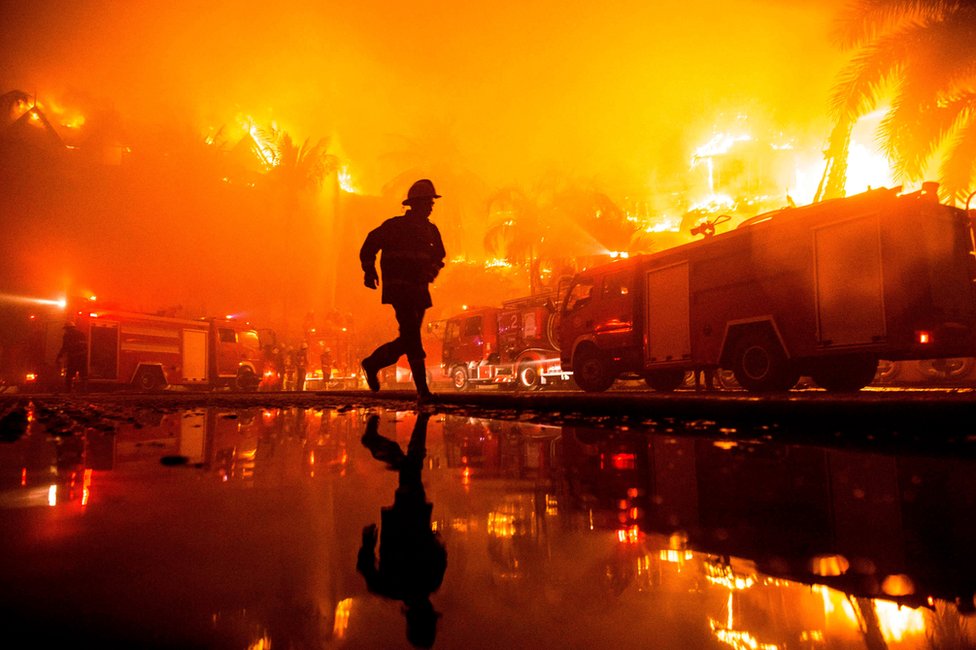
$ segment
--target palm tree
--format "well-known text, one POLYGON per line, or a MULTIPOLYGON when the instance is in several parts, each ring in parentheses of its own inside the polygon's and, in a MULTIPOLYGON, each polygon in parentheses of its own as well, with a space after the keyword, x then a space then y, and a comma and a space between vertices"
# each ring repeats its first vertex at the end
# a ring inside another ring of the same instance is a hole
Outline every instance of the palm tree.
MULTIPOLYGON (((928 163, 941 153, 940 180, 944 197, 962 199, 976 172, 976 8, 970 0, 861 0, 842 16, 838 23, 838 35, 843 46, 858 49, 857 53, 842 73, 831 100, 839 129, 832 140, 828 157, 846 149, 836 143, 857 119, 876 108, 889 91, 894 92, 891 108, 881 127, 881 137, 899 175, 907 180, 921 180, 928 163)), ((841 165, 833 174, 844 173, 841 165)))
POLYGON ((544 285, 541 270, 570 266, 569 260, 586 258, 626 249, 633 234, 633 226, 627 223, 624 212, 607 195, 588 183, 549 175, 530 194, 516 187, 506 187, 494 193, 488 200, 488 214, 493 220, 485 232, 484 244, 489 253, 503 257, 512 264, 525 265, 529 273, 531 294, 544 285))
POLYGON ((296 305, 296 294, 307 311, 314 302, 314 294, 325 288, 325 301, 330 302, 333 295, 327 286, 335 279, 330 277, 330 269, 325 260, 333 256, 321 255, 328 242, 325 224, 315 218, 316 213, 315 198, 326 177, 338 171, 338 159, 328 152, 328 140, 320 140, 313 144, 307 139, 300 145, 296 145, 289 134, 283 132, 277 139, 268 179, 276 196, 280 216, 281 254, 278 261, 282 266, 282 294, 285 323, 300 322, 304 314, 292 314, 288 311, 296 305))

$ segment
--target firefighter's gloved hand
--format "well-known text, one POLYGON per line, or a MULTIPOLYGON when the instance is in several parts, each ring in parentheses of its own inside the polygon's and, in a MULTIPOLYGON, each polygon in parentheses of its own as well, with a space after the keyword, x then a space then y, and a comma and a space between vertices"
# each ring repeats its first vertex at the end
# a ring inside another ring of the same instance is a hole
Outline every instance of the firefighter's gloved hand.
POLYGON ((372 289, 376 289, 379 283, 379 279, 375 271, 371 272, 367 271, 364 276, 364 284, 367 288, 372 289))

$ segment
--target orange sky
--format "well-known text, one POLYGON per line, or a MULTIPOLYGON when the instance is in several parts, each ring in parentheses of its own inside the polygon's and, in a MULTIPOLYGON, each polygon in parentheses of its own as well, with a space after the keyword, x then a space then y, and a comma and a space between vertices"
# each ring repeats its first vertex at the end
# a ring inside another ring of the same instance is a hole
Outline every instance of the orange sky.
POLYGON ((227 122, 240 112, 271 120, 300 137, 333 136, 367 191, 374 191, 400 171, 388 154, 405 149, 404 138, 420 142, 421 149, 451 148, 455 159, 493 185, 515 182, 552 170, 631 187, 675 173, 712 129, 742 112, 819 144, 826 136, 826 96, 843 59, 826 38, 838 0, 825 3, 756 1, 722 2, 500 2, 462 6, 457 3, 319 2, 252 3, 240 2, 4 2, 0 33, 3 48, 0 87, 59 97, 64 103, 117 108, 124 117, 153 123, 179 116, 202 128, 227 122))
MULTIPOLYGON (((37 94, 42 103, 79 110, 89 116, 113 111, 131 133, 152 134, 175 128, 203 133, 247 115, 265 126, 273 121, 297 140, 327 138, 363 193, 376 196, 392 180, 413 169, 461 171, 479 179, 486 193, 510 184, 528 188, 544 176, 565 178, 597 188, 622 205, 630 197, 673 196, 703 178, 701 169, 690 171, 691 155, 716 132, 743 126, 764 142, 784 139, 809 152, 815 168, 831 125, 827 115, 828 93, 845 59, 828 37, 840 1, 722 1, 514 2, 474 3, 303 2, 75 1, 0 2, 0 93, 15 89, 37 94)), ((309 308, 320 312, 330 292, 321 286, 322 246, 309 239, 304 254, 264 253, 268 224, 233 225, 236 214, 207 215, 206 225, 230 241, 207 241, 197 213, 155 214, 151 199, 108 195, 68 209, 22 197, 0 225, 28 223, 38 231, 11 233, 38 246, 9 244, 20 256, 3 267, 21 274, 16 282, 0 277, 0 289, 50 294, 57 280, 118 296, 136 307, 153 309, 178 303, 235 312, 239 305, 265 306, 280 293, 281 279, 264 269, 296 258, 306 266, 285 270, 305 280, 309 308)), ((483 197, 457 196, 442 175, 434 178, 444 197, 433 215, 457 254, 458 232, 478 243, 487 224, 483 197)), ((338 272, 359 273, 355 249, 329 253, 338 272)), ((359 309, 365 300, 358 278, 341 278, 337 285, 359 309)), ((351 240, 375 225, 358 213, 346 236, 351 240)), ((375 223, 400 209, 399 200, 384 199, 375 223)), ((454 302, 470 298, 460 286, 454 302)), ((359 208, 372 215, 373 203, 359 208)))

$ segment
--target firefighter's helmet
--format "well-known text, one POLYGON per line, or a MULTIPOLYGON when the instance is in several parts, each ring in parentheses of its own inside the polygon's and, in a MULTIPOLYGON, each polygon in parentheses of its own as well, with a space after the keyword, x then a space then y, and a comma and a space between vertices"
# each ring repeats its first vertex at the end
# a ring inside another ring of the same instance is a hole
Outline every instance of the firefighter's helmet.
POLYGON ((414 200, 421 199, 432 199, 441 198, 441 195, 437 194, 432 181, 426 179, 422 179, 415 182, 409 189, 407 194, 407 198, 403 200, 402 205, 410 205, 414 200))

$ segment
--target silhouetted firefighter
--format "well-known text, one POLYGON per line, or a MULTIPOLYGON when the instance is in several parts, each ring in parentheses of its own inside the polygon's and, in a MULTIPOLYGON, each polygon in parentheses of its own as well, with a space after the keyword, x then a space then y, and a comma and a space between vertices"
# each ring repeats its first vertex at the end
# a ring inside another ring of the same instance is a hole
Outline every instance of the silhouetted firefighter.
POLYGON ((399 328, 399 337, 380 346, 361 362, 369 390, 379 391, 378 371, 395 364, 401 355, 406 354, 420 402, 428 400, 431 395, 426 380, 425 353, 420 336, 425 312, 432 305, 429 286, 444 265, 445 251, 438 228, 429 219, 435 198, 440 198, 430 180, 423 179, 415 182, 409 189, 407 197, 402 203, 408 208, 405 214, 387 220, 368 234, 359 254, 366 288, 374 289, 380 284, 375 265, 376 254, 382 251, 380 266, 382 274, 382 303, 393 307, 399 328))
POLYGON ((364 576, 369 592, 404 602, 408 640, 416 647, 433 647, 439 613, 434 610, 429 596, 441 586, 447 564, 447 553, 438 533, 432 530, 431 523, 433 504, 427 501, 421 476, 426 450, 426 438, 429 413, 419 412, 405 455, 397 442, 378 434, 379 416, 373 414, 368 420, 362 442, 376 459, 386 463, 389 469, 399 471, 399 482, 392 505, 382 508, 378 559, 376 554, 377 528, 375 524, 367 525, 362 532, 362 545, 357 557, 357 570, 364 576))
POLYGON ((68 392, 72 392, 74 376, 78 375, 81 385, 81 392, 87 392, 88 368, 88 357, 87 340, 83 332, 79 330, 73 322, 69 322, 64 325, 62 344, 56 358, 59 363, 64 358, 65 366, 65 387, 68 392))

